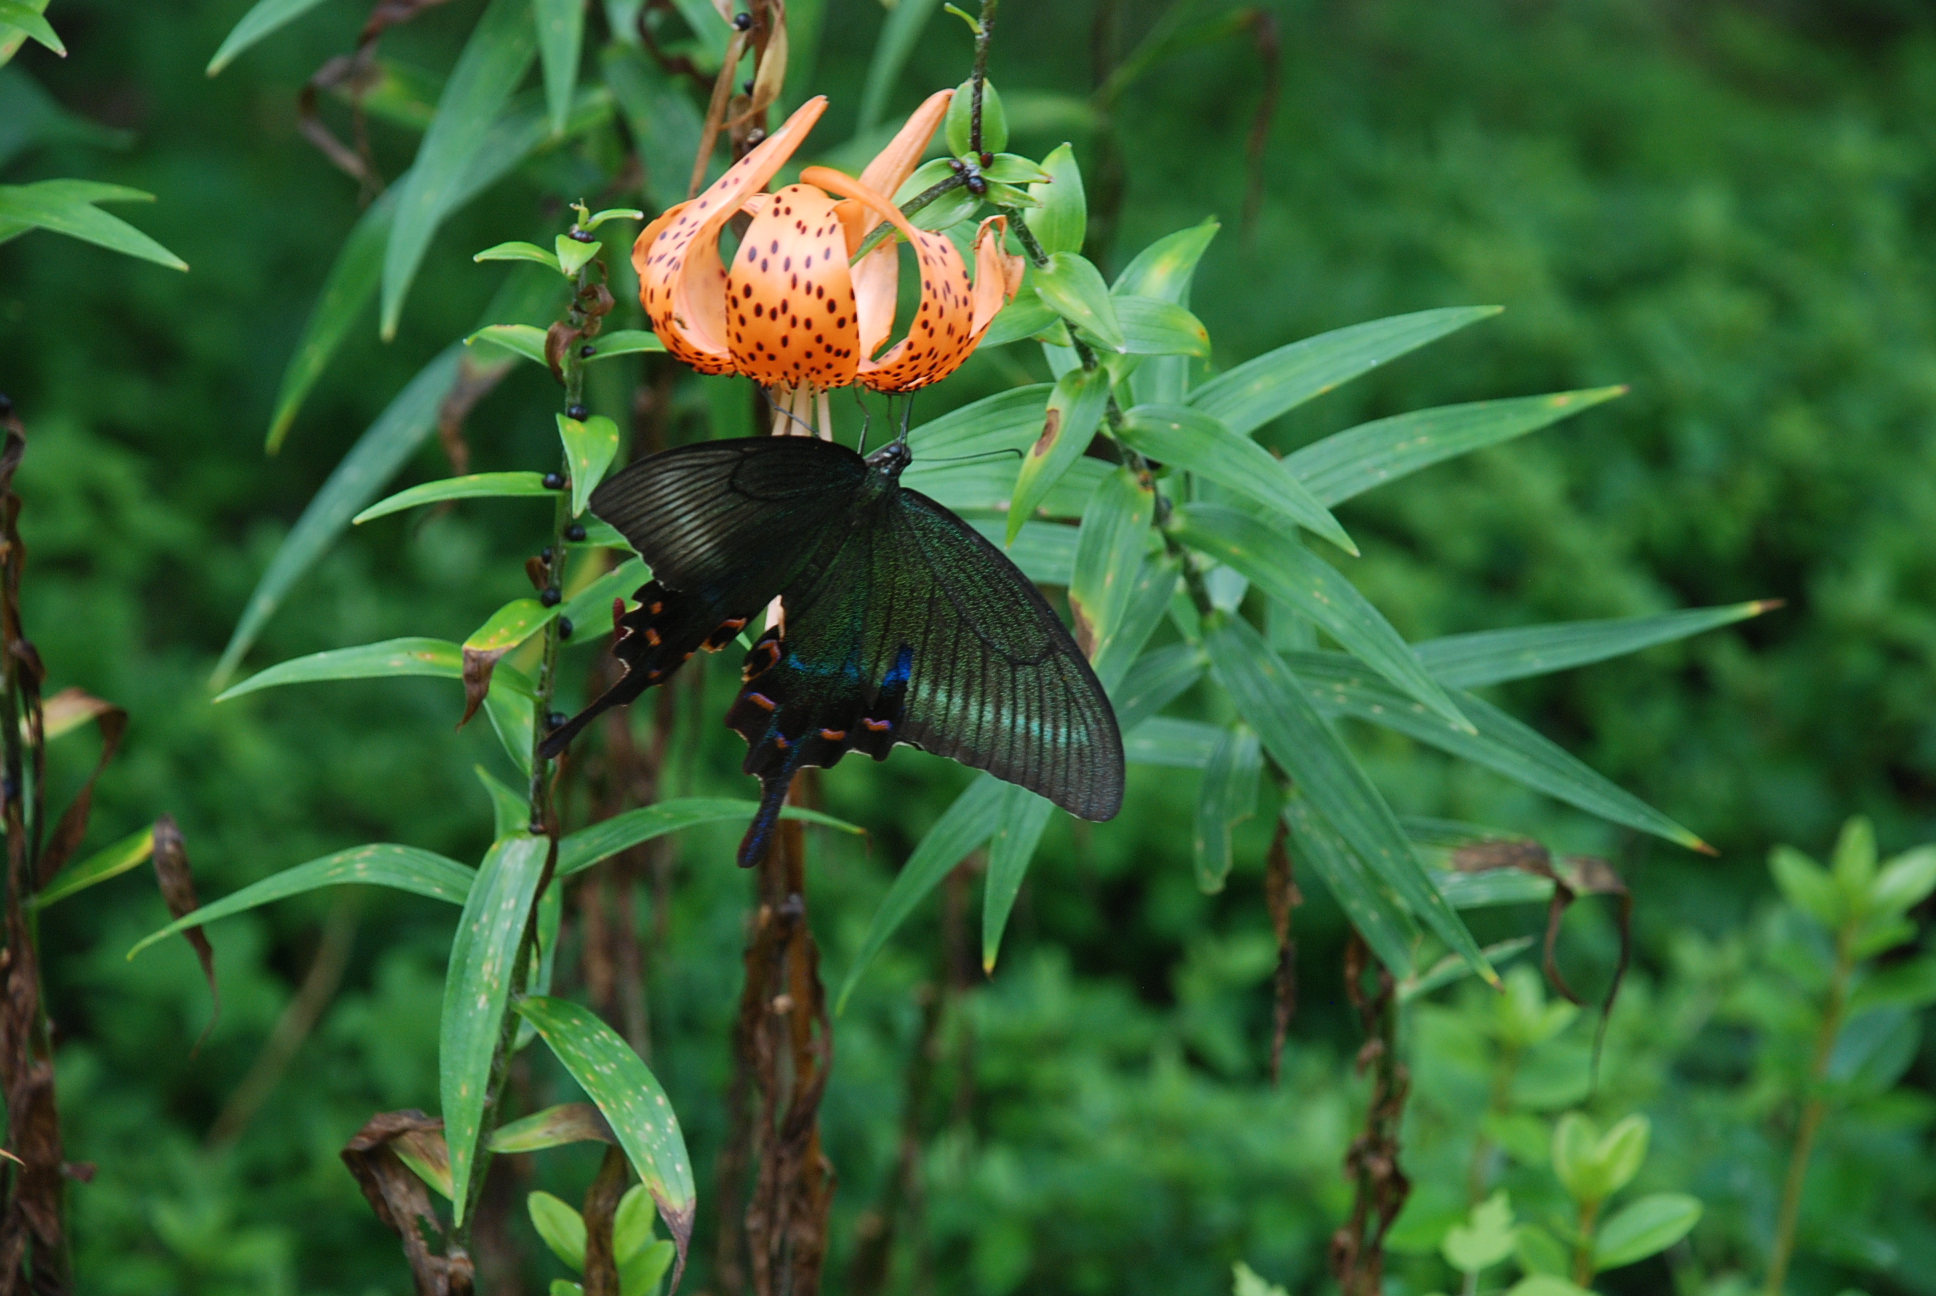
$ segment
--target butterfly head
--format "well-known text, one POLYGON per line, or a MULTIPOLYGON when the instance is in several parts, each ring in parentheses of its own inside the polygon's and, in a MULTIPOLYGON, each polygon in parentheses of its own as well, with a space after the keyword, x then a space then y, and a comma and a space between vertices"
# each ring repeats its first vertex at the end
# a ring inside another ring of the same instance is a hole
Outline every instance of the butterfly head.
POLYGON ((868 455, 865 461, 871 470, 886 475, 890 480, 897 479, 911 462, 912 454, 904 440, 895 440, 868 455))

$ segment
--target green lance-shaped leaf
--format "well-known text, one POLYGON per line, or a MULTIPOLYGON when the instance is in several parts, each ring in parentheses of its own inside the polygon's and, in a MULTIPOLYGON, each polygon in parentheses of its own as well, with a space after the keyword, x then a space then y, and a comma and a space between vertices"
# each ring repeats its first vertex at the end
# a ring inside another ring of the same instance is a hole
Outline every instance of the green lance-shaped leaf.
POLYGON ((192 926, 206 924, 281 899, 330 886, 360 884, 383 886, 462 905, 471 887, 474 872, 458 862, 426 850, 402 845, 378 843, 345 850, 286 869, 196 910, 143 939, 130 949, 127 958, 192 926))
POLYGON ((1261 764, 1261 750, 1256 733, 1240 723, 1224 731, 1208 757, 1200 785, 1193 842, 1197 884, 1205 894, 1221 893, 1232 864, 1232 829, 1235 823, 1254 815, 1261 764))
POLYGON ((554 240, 555 255, 558 267, 562 273, 568 276, 575 276, 588 263, 604 251, 603 243, 595 239, 589 242, 581 242, 564 235, 557 235, 554 240))
POLYGON ((585 7, 584 0, 533 0, 533 11, 545 93, 552 133, 563 134, 570 113, 582 48, 585 7))
POLYGON ((384 254, 380 331, 385 340, 394 337, 406 293, 438 224, 449 211, 449 202, 489 137, 491 127, 537 55, 530 0, 490 0, 462 51, 439 100, 437 113, 401 186, 395 216, 384 254))
POLYGON ((553 1106, 498 1127, 489 1139, 490 1150, 495 1153, 526 1153, 579 1142, 615 1143, 614 1135, 603 1116, 591 1103, 574 1102, 553 1106))
POLYGON ((1356 557, 1358 549, 1333 515, 1281 461, 1250 438, 1237 435, 1212 416, 1192 407, 1179 405, 1138 405, 1127 412, 1120 436, 1132 446, 1160 462, 1177 466, 1273 509, 1356 557))
POLYGON ((1150 636, 1165 618, 1179 583, 1180 566, 1167 554, 1144 560, 1135 576, 1116 630, 1103 643, 1091 662, 1098 679, 1113 697, 1140 655, 1150 636))
POLYGON ((1123 339, 1123 352, 1138 356, 1207 356, 1211 350, 1208 330, 1197 317, 1183 307, 1153 298, 1115 294, 1110 298, 1123 339))
MULTIPOLYGON (((578 1210, 550 1193, 535 1191, 527 1196, 527 1213, 536 1232, 558 1259, 576 1272, 582 1273, 584 1267, 587 1232, 582 1216, 578 1210)), ((565 1289, 582 1290, 577 1283, 564 1283, 565 1289)))
POLYGON ((1190 299, 1190 286, 1197 265, 1221 226, 1213 217, 1154 241, 1137 254, 1119 275, 1111 290, 1117 295, 1148 297, 1186 306, 1190 299))
POLYGON ((85 860, 63 868, 52 883, 28 899, 27 904, 34 909, 43 909, 75 893, 134 869, 151 857, 153 849, 153 829, 151 825, 101 850, 85 860))
MULTIPOLYGON (((281 446, 304 399, 321 376, 357 318, 377 295, 398 195, 405 188, 402 177, 364 212, 339 250, 281 379, 266 443, 271 454, 281 446)), ((454 212, 504 176, 545 142, 548 132, 540 103, 520 97, 494 126, 466 174, 446 202, 444 215, 454 212)), ((588 102, 574 118, 573 128, 583 130, 609 114, 588 102)), ((564 286, 554 279, 539 285, 548 296, 560 293, 564 286)), ((502 318, 488 311, 485 318, 502 318)))
POLYGON ((515 240, 497 244, 475 253, 472 258, 474 263, 500 262, 523 262, 535 264, 560 274, 570 273, 563 269, 557 254, 527 241, 515 240))
POLYGON ((206 75, 213 77, 248 48, 321 4, 324 0, 259 0, 227 35, 206 67, 206 75))
POLYGON ((0 243, 30 228, 44 229, 173 269, 187 271, 188 264, 139 229, 95 207, 102 202, 153 202, 154 195, 127 187, 84 180, 56 179, 21 185, 0 185, 0 243))
POLYGON ((646 353, 664 353, 664 343, 654 334, 645 330, 616 330, 598 336, 581 345, 581 358, 586 361, 646 353), (582 347, 591 347, 591 354, 584 354, 582 347))
POLYGON ((493 812, 493 840, 502 840, 527 829, 530 820, 529 805, 526 795, 500 781, 479 764, 473 770, 491 800, 493 812))
POLYGON ((1246 621, 1214 612, 1206 621, 1205 645, 1217 676, 1245 721, 1257 730, 1264 747, 1354 853, 1455 951, 1463 955, 1491 984, 1498 981, 1464 924, 1432 885, 1392 811, 1335 732, 1309 701, 1304 686, 1246 621))
POLYGON ((1052 487, 1083 456, 1095 434, 1108 400, 1110 382, 1104 370, 1072 369, 1058 381, 1048 401, 1041 432, 1023 456, 1008 509, 1007 541, 1012 543, 1023 522, 1029 519, 1052 487))
POLYGON ((394 513, 428 504, 458 499, 536 497, 555 498, 558 491, 544 485, 542 475, 535 472, 513 471, 475 474, 423 483, 386 498, 357 514, 351 521, 357 525, 394 513))
POLYGON ((684 1264, 694 1218, 696 1194, 689 1157, 678 1119, 657 1079, 620 1036, 587 1009, 566 1000, 530 996, 516 1005, 519 1014, 532 1024, 608 1122, 636 1172, 654 1200, 680 1255, 673 1279, 675 1289, 684 1264))
POLYGON ((1415 975, 1414 954, 1419 938, 1417 926, 1407 907, 1384 879, 1372 871, 1302 794, 1294 789, 1283 810, 1283 820, 1290 831, 1295 857, 1321 879, 1371 950, 1395 977, 1402 980, 1415 975))
MULTIPOLYGON (((461 344, 452 344, 424 367, 369 427, 310 502, 261 577, 212 677, 218 687, 227 679, 292 586, 317 559, 360 509, 370 502, 435 428, 439 408, 457 380, 463 352, 461 344)), ((485 318, 515 317, 540 311, 558 293, 558 281, 534 274, 511 276, 494 300, 485 318)))
POLYGON ((1550 900, 1554 887, 1553 881, 1508 868, 1501 868, 1476 873, 1436 871, 1432 874, 1434 884, 1455 909, 1472 909, 1517 904, 1545 904, 1550 900))
POLYGON ((1235 432, 1247 435, 1293 408, 1399 356, 1500 311, 1498 306, 1434 309, 1355 325, 1285 346, 1243 364, 1215 378, 1190 394, 1188 403, 1220 419, 1235 432))
POLYGON ((571 477, 571 515, 575 518, 584 512, 592 491, 602 480, 619 450, 619 430, 613 419, 600 415, 580 421, 561 414, 555 416, 571 477))
POLYGON ((540 600, 533 598, 520 598, 509 601, 494 612, 463 644, 464 649, 472 652, 501 654, 515 648, 540 630, 557 615, 556 607, 546 607, 540 600))
POLYGON ((1079 532, 1069 596, 1077 641, 1093 661, 1121 625, 1151 534, 1150 525, 1154 509, 1154 491, 1127 468, 1119 468, 1110 473, 1090 501, 1079 532))
POLYGON ((1414 644, 1412 649, 1431 676, 1447 686, 1469 689, 1516 679, 1548 674, 1620 656, 1748 619, 1782 606, 1781 600, 1758 600, 1738 604, 1661 614, 1602 620, 1568 622, 1450 636, 1414 644))
MULTIPOLYGON (((3 66, 13 58, 25 44, 29 34, 16 26, 0 25, 0 66, 3 66)), ((44 11, 49 0, 25 0, 27 8, 37 13, 44 11)), ((0 232, 0 239, 4 239, 4 234, 0 232)))
POLYGON ((623 598, 629 601, 634 592, 650 578, 650 572, 642 560, 633 557, 594 580, 557 609, 558 614, 574 623, 574 643, 595 642, 593 635, 578 636, 582 631, 595 631, 598 636, 616 629, 611 607, 615 599, 623 598))
POLYGON ((939 0, 904 0, 888 12, 865 78, 859 112, 858 130, 865 133, 880 124, 886 111, 888 99, 922 31, 938 6, 939 0))
MULTIPOLYGON (((1198 225, 1167 235, 1144 248, 1118 277, 1111 290, 1119 297, 1138 296, 1152 297, 1187 308, 1190 303, 1190 286, 1197 264, 1220 227, 1214 219, 1208 219, 1198 225)), ((1181 404, 1188 393, 1191 361, 1187 356, 1159 356, 1141 363, 1130 377, 1131 392, 1138 403, 1181 404)))
POLYGON ((1319 440, 1287 456, 1284 463, 1320 499, 1331 506, 1442 461, 1533 432, 1624 394, 1628 388, 1616 386, 1539 396, 1470 403, 1419 410, 1359 425, 1319 440))
POLYGON ((473 333, 464 339, 465 346, 473 346, 480 340, 542 365, 549 365, 544 350, 547 330, 531 325, 500 324, 488 326, 473 333))
POLYGON ((1173 768, 1204 769, 1226 733, 1223 729, 1209 722, 1172 717, 1156 716, 1142 721, 1124 736, 1125 758, 1128 763, 1173 768))
POLYGON ((1442 687, 1427 674, 1405 642, 1378 611, 1336 569, 1248 515, 1223 505, 1191 504, 1173 510, 1171 526, 1178 539, 1227 564, 1273 596, 1295 606, 1361 660, 1453 724, 1470 731, 1471 725, 1442 687))
MULTIPOLYGON (((1007 556, 1033 583, 1044 585, 1068 586, 1073 579, 1079 538, 1078 528, 1058 523, 1031 521, 1023 525, 1014 543, 1007 548, 1007 556)), ((1002 546, 1006 537, 1005 522, 991 519, 973 519, 969 524, 998 548, 1002 546)))
POLYGON ((1028 193, 1042 204, 1025 212, 1026 223, 1046 251, 1051 254, 1080 252, 1086 237, 1086 200, 1082 178, 1071 146, 1064 142, 1042 159, 1042 168, 1050 177, 1049 181, 1031 185, 1028 193))
POLYGON ((9 27, 34 40, 60 57, 66 57, 67 52, 64 44, 43 15, 45 0, 38 5, 31 5, 21 0, 0 0, 0 27, 9 27))
MULTIPOLYGON (((756 802, 731 798, 692 797, 667 801, 617 814, 561 839, 556 873, 561 878, 584 870, 619 852, 676 831, 709 823, 749 821, 757 808, 756 802)), ((790 805, 781 811, 783 818, 828 827, 856 835, 864 834, 864 829, 824 813, 790 805)))
POLYGON ((531 756, 534 740, 536 704, 533 683, 522 672, 500 663, 493 672, 492 685, 484 700, 484 709, 504 750, 518 772, 528 780, 531 773, 531 756))
POLYGON ((218 704, 264 688, 296 683, 386 677, 423 676, 460 679, 462 675, 462 647, 442 640, 411 637, 317 653, 277 664, 231 687, 215 699, 218 704))
POLYGON ((1051 256, 1048 265, 1031 269, 1029 278, 1039 297, 1066 320, 1082 330, 1108 351, 1123 353, 1128 351, 1122 324, 1117 315, 1118 299, 1111 296, 1099 271, 1077 252, 1059 252, 1051 256))
POLYGON ((908 443, 913 459, 909 474, 919 473, 927 459, 981 455, 999 451, 1027 449, 1041 434, 1045 410, 1054 386, 1049 384, 1034 384, 1004 391, 968 404, 911 430, 908 443))
POLYGON ((1206 660, 1200 645, 1182 643, 1160 648, 1138 658, 1118 686, 1111 691, 1112 703, 1124 732, 1130 732, 1196 684, 1202 677, 1206 660))
POLYGON ((1052 803, 1020 786, 1007 785, 1004 806, 999 813, 999 826, 991 842, 984 894, 982 937, 982 959, 985 972, 993 973, 1003 933, 1022 882, 1054 808, 1052 803))
POLYGON ((1711 848, 1686 828, 1619 788, 1558 746, 1500 710, 1468 694, 1454 694, 1462 713, 1474 727, 1470 731, 1452 726, 1340 653, 1300 653, 1286 656, 1285 663, 1306 688, 1313 704, 1330 714, 1344 714, 1400 732, 1614 823, 1623 824, 1693 849, 1711 853, 1711 848))
POLYGON ((1640 1198, 1614 1214, 1600 1226, 1593 1240, 1593 1267, 1598 1271, 1622 1267, 1663 1251, 1680 1241, 1698 1222, 1703 1212, 1702 1202, 1692 1196, 1675 1193, 1657 1193, 1640 1198))
POLYGON ((453 1216, 460 1225, 466 1212, 480 1125, 511 991, 516 959, 551 844, 545 838, 520 835, 494 843, 475 876, 450 952, 440 1024, 439 1061, 441 1102, 451 1166, 453 1216))
MULTIPOLYGON (((917 459, 902 477, 902 486, 918 490, 959 513, 990 512, 1007 514, 1018 481, 1021 459, 1007 456, 967 462, 921 464, 917 459)), ((1035 511, 1044 517, 1080 519, 1092 494, 1113 467, 1101 459, 1078 458, 1038 502, 1035 511)), ((1038 439, 1047 419, 1039 410, 1029 444, 1038 439)))
POLYGON ((984 844, 998 829, 1009 786, 984 773, 976 778, 931 828, 908 859, 875 914, 836 999, 836 1014, 841 1012, 872 959, 923 898, 969 853, 984 844))
POLYGON ((982 348, 998 347, 1041 335, 1059 323, 1061 316, 1039 296, 1033 287, 1025 284, 1013 299, 999 311, 978 345, 982 348))

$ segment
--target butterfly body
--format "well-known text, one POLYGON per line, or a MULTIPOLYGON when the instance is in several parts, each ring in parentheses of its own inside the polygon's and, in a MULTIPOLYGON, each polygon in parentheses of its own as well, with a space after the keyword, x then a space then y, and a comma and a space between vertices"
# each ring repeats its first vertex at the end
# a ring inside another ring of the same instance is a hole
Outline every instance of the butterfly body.
POLYGON ((897 742, 945 755, 1029 788, 1082 818, 1107 819, 1120 807, 1123 778, 1122 742, 1106 697, 1075 644, 1035 587, 993 546, 942 505, 898 483, 911 455, 899 441, 864 459, 845 447, 811 438, 775 437, 700 443, 638 461, 600 486, 591 509, 623 533, 653 569, 654 579, 638 591, 639 607, 619 618, 615 652, 629 669, 616 686, 547 739, 545 752, 555 755, 590 718, 666 679, 695 650, 721 647, 777 596, 784 612, 749 651, 727 723, 749 743, 744 770, 762 781, 761 807, 739 851, 745 866, 762 854, 792 778, 804 765, 830 767, 852 749, 883 760, 897 742))

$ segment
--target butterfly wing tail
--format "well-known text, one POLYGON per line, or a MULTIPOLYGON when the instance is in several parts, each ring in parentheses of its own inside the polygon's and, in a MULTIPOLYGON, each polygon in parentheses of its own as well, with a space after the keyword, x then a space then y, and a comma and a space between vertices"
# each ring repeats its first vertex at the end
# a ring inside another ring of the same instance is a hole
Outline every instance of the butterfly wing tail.
POLYGON ((762 780, 762 793, 760 806, 749 826, 738 851, 737 860, 740 867, 749 869, 759 862, 769 847, 792 781, 793 769, 789 767, 762 780))
POLYGON ((540 756, 545 759, 554 759, 564 751, 580 732, 603 713, 615 706, 628 704, 636 699, 652 682, 643 673, 635 672, 623 678, 576 715, 548 734, 539 749, 540 756))

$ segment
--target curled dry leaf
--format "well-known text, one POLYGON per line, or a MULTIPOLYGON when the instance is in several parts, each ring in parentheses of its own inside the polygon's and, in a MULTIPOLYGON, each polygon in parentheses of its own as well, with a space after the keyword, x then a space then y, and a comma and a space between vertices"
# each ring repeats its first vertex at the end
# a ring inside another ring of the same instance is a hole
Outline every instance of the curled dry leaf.
MULTIPOLYGON (((152 857, 160 893, 173 918, 181 918, 199 908, 183 836, 172 816, 164 815, 155 822, 152 857)), ((182 934, 195 951, 208 984, 213 1004, 210 1020, 195 1045, 197 1051, 212 1029, 219 1014, 219 999, 213 966, 213 951, 201 927, 195 926, 184 930, 182 934)))
POLYGON ((50 739, 54 734, 53 722, 57 714, 71 728, 86 721, 76 715, 94 719, 101 733, 102 745, 95 767, 57 823, 39 860, 37 888, 46 886, 73 855, 85 837, 96 781, 116 754, 126 731, 128 717, 124 710, 70 688, 49 699, 43 709, 43 735, 50 739))
POLYGON ((1600 1012, 1593 1053, 1593 1072, 1597 1083, 1598 1062, 1608 1020, 1631 959, 1633 898, 1624 880, 1604 859, 1580 855, 1568 856, 1556 865, 1549 850, 1536 840, 1481 840, 1453 850, 1449 861, 1457 871, 1475 873, 1509 868, 1553 881, 1544 937, 1542 970, 1551 988, 1574 1005, 1584 1004, 1558 969, 1556 954, 1557 939, 1565 912, 1580 895, 1607 895, 1615 898, 1620 951, 1600 1012))
POLYGON ((414 1138, 414 1151, 427 1148, 426 1139, 434 1134, 437 1147, 442 1145, 441 1122, 415 1109, 377 1114, 346 1144, 340 1155, 380 1223, 398 1235, 415 1280, 417 1296, 470 1296, 474 1289, 473 1265, 466 1251, 453 1243, 445 1256, 432 1255, 419 1221, 441 1238, 444 1228, 433 1208, 423 1180, 410 1170, 397 1151, 400 1140, 414 1138))

